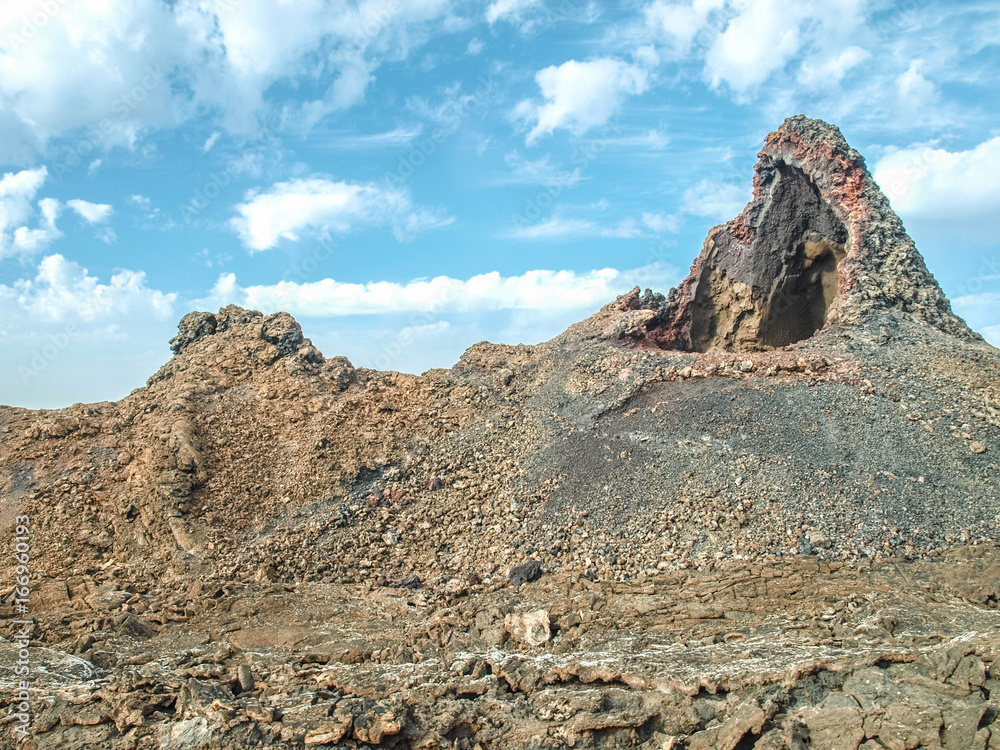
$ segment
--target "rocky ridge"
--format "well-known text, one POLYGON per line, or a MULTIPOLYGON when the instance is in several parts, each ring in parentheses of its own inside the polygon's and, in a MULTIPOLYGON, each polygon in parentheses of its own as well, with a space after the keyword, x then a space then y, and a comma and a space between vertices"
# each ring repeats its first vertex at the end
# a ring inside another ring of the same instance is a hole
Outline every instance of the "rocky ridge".
POLYGON ((635 289, 551 341, 535 346, 475 345, 452 368, 418 376, 367 370, 318 352, 291 316, 228 308, 185 315, 171 344, 175 357, 123 401, 39 412, 0 406, 0 464, 6 526, 20 513, 31 517, 36 659, 48 676, 37 685, 36 747, 506 747, 835 748, 1000 747, 995 725, 996 569, 1000 356, 958 319, 856 153, 832 125, 793 117, 767 139, 755 175, 755 199, 737 219, 712 231, 686 282, 665 296, 635 289))

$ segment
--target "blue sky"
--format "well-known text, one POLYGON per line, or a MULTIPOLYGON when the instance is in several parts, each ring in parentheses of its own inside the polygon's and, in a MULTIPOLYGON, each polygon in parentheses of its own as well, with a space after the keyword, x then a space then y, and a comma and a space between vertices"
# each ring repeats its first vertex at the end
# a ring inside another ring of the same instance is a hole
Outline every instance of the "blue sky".
POLYGON ((235 303, 268 311, 289 310, 325 355, 345 354, 357 365, 416 372, 452 364, 466 347, 480 340, 531 344, 549 338, 635 284, 665 291, 684 276, 710 227, 734 217, 749 198, 753 164, 764 136, 793 113, 834 121, 862 153, 959 313, 996 345, 1000 342, 1000 155, 1000 7, 995 2, 712 0, 605 3, 583 0, 300 0, 241 0, 113 3, 69 0, 2 1, 0 15, 0 403, 46 408, 122 397, 170 358, 167 342, 184 312, 235 303))

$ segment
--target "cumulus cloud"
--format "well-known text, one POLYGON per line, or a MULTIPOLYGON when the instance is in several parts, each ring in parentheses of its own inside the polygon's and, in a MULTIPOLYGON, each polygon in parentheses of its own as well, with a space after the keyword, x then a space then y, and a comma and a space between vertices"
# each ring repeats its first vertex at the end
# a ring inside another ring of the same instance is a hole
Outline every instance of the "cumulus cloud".
POLYGON ((760 84, 788 62, 799 51, 801 44, 800 27, 809 5, 803 3, 794 3, 781 0, 756 0, 738 4, 739 12, 716 38, 706 56, 706 73, 713 86, 718 86, 724 82, 734 89, 743 90, 760 84))
POLYGON ((739 98, 744 98, 780 71, 789 70, 796 74, 797 82, 807 89, 825 89, 837 85, 848 72, 869 56, 869 52, 853 41, 863 34, 867 5, 861 0, 692 0, 683 1, 655 0, 643 8, 644 32, 670 60, 701 62, 703 75, 713 88, 727 88, 739 98))
POLYGON ((73 199, 66 202, 67 206, 85 220, 88 224, 102 223, 108 220, 113 212, 113 207, 108 204, 98 204, 79 199, 73 199))
POLYGON ((55 240, 62 236, 62 232, 56 227, 55 223, 61 211, 60 204, 56 199, 44 198, 38 201, 40 216, 38 228, 19 227, 14 230, 12 247, 14 251, 29 254, 43 250, 55 240))
POLYGON ((577 136, 604 124, 614 115, 627 96, 640 95, 649 87, 649 75, 643 68, 614 58, 605 57, 587 61, 570 60, 558 66, 551 66, 539 71, 535 77, 542 95, 542 101, 522 100, 514 110, 514 117, 531 125, 525 141, 530 144, 562 127, 577 136))
POLYGON ((99 145, 134 147, 143 130, 169 126, 205 110, 217 112, 230 131, 252 133, 265 106, 279 104, 286 93, 272 86, 278 81, 299 77, 315 81, 322 94, 308 109, 312 119, 361 102, 379 64, 402 59, 433 34, 459 26, 448 0, 369 0, 347 3, 336 0, 259 0, 234 6, 202 0, 168 3, 157 0, 137 0, 127 3, 6 2, 0 18, 0 36, 5 42, 0 52, 0 143, 7 156, 43 149, 49 140, 82 129, 99 145))
POLYGON ((39 216, 34 227, 28 227, 35 215, 35 198, 47 178, 47 169, 43 166, 36 169, 5 174, 0 180, 0 258, 18 254, 29 254, 43 249, 62 234, 54 225, 61 210, 58 201, 50 198, 43 198, 37 202, 39 216))
POLYGON ((891 202, 894 209, 904 218, 931 221, 957 230, 972 231, 990 230, 1000 227, 1000 136, 985 141, 970 150, 952 152, 930 146, 917 146, 892 152, 878 161, 873 170, 874 177, 891 202))
POLYGON ((49 139, 82 128, 89 128, 91 138, 106 145, 133 145, 139 128, 149 125, 170 123, 179 113, 184 101, 173 97, 167 74, 186 57, 192 45, 181 34, 171 7, 155 0, 138 0, 126 4, 106 3, 6 3, 0 22, 0 37, 6 41, 0 53, 0 107, 16 113, 0 132, 7 149, 28 144, 41 149, 49 139))
POLYGON ((236 206, 237 215, 231 219, 230 226, 239 236, 245 246, 253 250, 263 250, 276 246, 281 239, 297 241, 304 230, 317 235, 344 234, 361 229, 375 227, 389 227, 398 240, 404 241, 426 229, 444 226, 453 222, 453 218, 429 209, 414 206, 407 190, 379 186, 371 183, 351 183, 319 177, 275 183, 268 191, 250 191, 245 197, 245 202, 236 206))
MULTIPOLYGON (((57 199, 46 197, 35 200, 48 175, 47 167, 42 166, 36 169, 5 174, 0 180, 0 259, 16 255, 27 256, 44 250, 53 242, 64 235, 58 228, 56 222, 64 207, 57 199)), ((114 211, 111 205, 94 203, 80 199, 71 199, 64 204, 89 224, 105 223, 114 211)), ((112 229, 105 228, 98 236, 103 241, 111 243, 116 238, 112 229)))
POLYGON ((80 321, 87 323, 117 321, 139 318, 168 319, 173 317, 176 294, 166 294, 146 286, 145 273, 125 270, 113 275, 106 284, 76 263, 56 254, 44 257, 39 264, 35 278, 15 281, 11 286, 0 284, 0 316, 6 321, 17 320, 47 324, 80 321))
POLYGON ((682 56, 688 53, 697 35, 704 29, 713 13, 722 9, 726 4, 725 0, 694 0, 688 3, 682 2, 667 2, 663 0, 657 0, 643 8, 646 24, 656 38, 664 40, 669 51, 674 56, 682 56))
POLYGON ((510 310, 558 311, 590 308, 604 304, 636 284, 658 285, 664 282, 675 283, 677 270, 657 263, 643 268, 621 271, 609 268, 581 273, 570 271, 533 270, 517 276, 504 277, 497 272, 482 274, 463 280, 442 276, 431 279, 417 279, 404 284, 389 282, 345 283, 330 279, 306 283, 282 282, 272 285, 241 287, 232 273, 222 274, 208 297, 194 303, 205 307, 234 303, 265 311, 287 310, 294 315, 321 317, 419 312, 464 313, 510 310))

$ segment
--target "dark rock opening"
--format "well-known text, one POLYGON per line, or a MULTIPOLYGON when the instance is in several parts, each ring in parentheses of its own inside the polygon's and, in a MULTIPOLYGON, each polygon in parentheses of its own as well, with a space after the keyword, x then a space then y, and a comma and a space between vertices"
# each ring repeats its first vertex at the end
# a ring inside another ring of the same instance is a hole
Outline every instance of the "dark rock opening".
POLYGON ((743 236, 724 227, 708 237, 708 252, 694 292, 690 331, 691 349, 701 352, 717 347, 752 350, 780 347, 808 338, 823 326, 838 301, 838 264, 848 251, 849 231, 802 169, 777 161, 759 170, 758 199, 749 209, 747 230, 743 236))

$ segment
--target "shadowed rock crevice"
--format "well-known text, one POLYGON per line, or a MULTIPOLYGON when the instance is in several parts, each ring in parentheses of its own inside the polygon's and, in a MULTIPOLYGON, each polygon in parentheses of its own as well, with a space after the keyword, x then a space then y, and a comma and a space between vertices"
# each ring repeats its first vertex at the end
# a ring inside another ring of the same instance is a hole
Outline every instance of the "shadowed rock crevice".
POLYGON ((780 162, 761 171, 759 189, 764 197, 751 208, 750 220, 757 228, 751 243, 745 243, 733 232, 717 231, 708 240, 709 251, 695 289, 691 325, 691 349, 701 352, 718 347, 749 350, 784 346, 809 337, 825 325, 829 313, 838 301, 836 268, 846 254, 849 239, 846 227, 802 170, 780 162))

